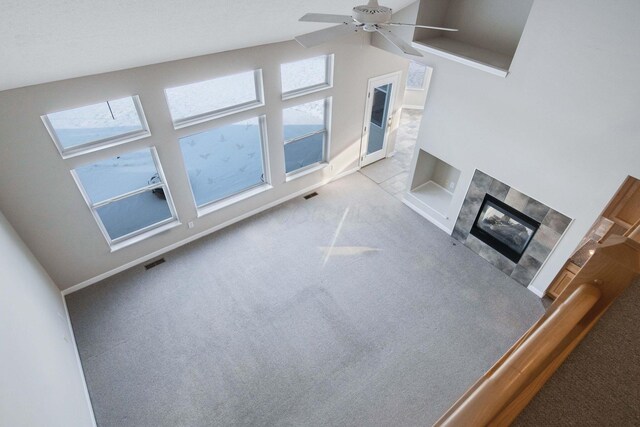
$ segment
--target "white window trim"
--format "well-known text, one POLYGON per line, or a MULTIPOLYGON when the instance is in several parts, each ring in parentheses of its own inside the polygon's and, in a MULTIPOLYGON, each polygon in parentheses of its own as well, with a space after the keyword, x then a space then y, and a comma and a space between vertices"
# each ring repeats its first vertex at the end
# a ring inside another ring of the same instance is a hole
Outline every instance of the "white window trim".
MULTIPOLYGON (((256 96, 256 100, 243 103, 203 113, 196 115, 183 118, 177 120, 173 120, 173 126, 175 130, 198 124, 228 116, 234 114, 260 107, 265 106, 264 97, 264 89, 262 69, 257 69, 252 72, 254 72, 254 81, 256 96)), ((168 107, 169 103, 166 90, 165 88, 165 97, 168 107)), ((227 77, 225 76, 219 76, 218 78, 223 77, 227 77)), ((209 80, 215 80, 215 78, 209 80)))
POLYGON ((141 188, 116 196, 110 198, 100 202, 93 203, 81 182, 80 178, 75 170, 70 171, 74 180, 106 241, 110 248, 110 251, 113 252, 175 227, 181 225, 161 165, 155 147, 149 148, 155 166, 161 182, 156 184, 151 184, 141 188), (115 239, 111 239, 97 211, 97 209, 110 203, 138 194, 158 188, 162 188, 172 217, 135 231, 115 239))
POLYGON ((197 217, 199 218, 211 213, 212 213, 233 205, 244 200, 251 198, 257 195, 272 189, 273 187, 271 184, 264 183, 253 186, 235 194, 204 205, 197 210, 197 217))
POLYGON ((62 158, 66 159, 94 152, 151 136, 151 133, 138 95, 131 96, 139 118, 142 128, 141 130, 127 133, 113 137, 106 138, 78 145, 68 148, 64 148, 58 137, 54 128, 46 114, 41 116, 41 119, 62 158))
MULTIPOLYGON (((284 141, 283 147, 290 143, 298 141, 320 133, 324 134, 323 147, 323 155, 322 160, 287 173, 285 170, 285 181, 288 182, 300 176, 302 176, 323 168, 329 164, 330 154, 331 119, 332 103, 332 97, 328 97, 323 99, 325 103, 324 114, 325 128, 320 130, 303 135, 284 141)), ((316 101, 308 101, 312 103, 316 101)))
POLYGON ((297 179, 302 177, 324 169, 330 165, 326 160, 322 162, 318 162, 295 171, 295 173, 291 173, 287 174, 285 178, 285 182, 289 182, 297 179))
POLYGON ((424 91, 427 87, 427 86, 429 67, 416 61, 410 61, 413 62, 418 63, 424 66, 425 68, 422 84, 420 87, 413 87, 409 86, 408 81, 408 68, 407 71, 407 75, 405 88, 406 90, 415 91, 424 91))
MULTIPOLYGON (((197 217, 199 218, 205 215, 229 206, 273 188, 271 184, 272 180, 268 150, 266 122, 266 115, 250 118, 246 120, 258 118, 258 123, 260 135, 263 164, 263 169, 264 181, 244 189, 236 193, 206 203, 198 206, 196 200, 191 183, 188 177, 192 199, 197 211, 197 217)), ((189 171, 188 170, 185 163, 185 171, 189 171)))
MULTIPOLYGON (((326 55, 318 55, 325 57, 326 73, 326 82, 285 92, 282 92, 282 100, 286 100, 298 97, 304 95, 325 90, 333 87, 334 54, 330 54, 326 55)), ((280 81, 282 87, 282 75, 280 81)), ((307 59, 312 59, 316 57, 306 58, 307 59)), ((297 60, 292 62, 298 62, 297 60)), ((306 60, 304 59, 300 61, 306 60)))

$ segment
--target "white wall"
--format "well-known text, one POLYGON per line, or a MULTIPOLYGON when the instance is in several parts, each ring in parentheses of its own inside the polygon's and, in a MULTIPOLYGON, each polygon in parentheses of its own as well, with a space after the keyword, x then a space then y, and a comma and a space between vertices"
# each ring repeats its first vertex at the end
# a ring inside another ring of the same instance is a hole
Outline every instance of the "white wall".
MULTIPOLYGON (((362 34, 307 50, 293 41, 251 48, 0 92, 0 208, 58 286, 65 289, 131 263, 139 262, 148 256, 255 210, 312 187, 357 167, 368 79, 399 70, 406 74, 407 61, 370 46, 368 35, 362 34), (80 164, 114 156, 122 151, 151 146, 157 149, 182 225, 144 241, 111 253, 69 171, 80 164), (177 139, 181 136, 262 114, 267 116, 268 155, 271 163, 273 189, 198 219, 177 139), (131 95, 139 94, 152 133, 152 137, 63 161, 40 120, 42 114, 131 95), (256 68, 263 68, 266 106, 213 121, 174 131, 164 95, 163 89, 256 68), (281 108, 333 96, 330 159, 331 167, 285 183, 281 108), (334 88, 283 102, 280 93, 280 64, 326 53, 335 53, 334 88), (194 221, 195 228, 187 229, 188 221, 194 221)), ((401 97, 397 97, 394 111, 400 107, 401 97)), ((403 77, 399 91, 405 90, 403 77)))
POLYGON ((0 212, 0 298, 0 426, 57 426, 66 427, 95 425, 92 411, 87 398, 86 389, 66 311, 60 292, 0 212))
MULTIPOLYGON (((575 219, 565 236, 529 288, 539 294, 543 292, 627 175, 640 176, 640 44, 640 2, 633 0, 606 2, 598 0, 535 0, 507 79, 502 78, 425 53, 425 62, 434 69, 417 145, 463 171, 454 196, 452 212, 457 212, 461 206, 475 167, 575 219)), ((452 215, 446 226, 452 228, 457 215, 452 215)), ((388 48, 383 42, 374 38, 374 44, 388 48)))

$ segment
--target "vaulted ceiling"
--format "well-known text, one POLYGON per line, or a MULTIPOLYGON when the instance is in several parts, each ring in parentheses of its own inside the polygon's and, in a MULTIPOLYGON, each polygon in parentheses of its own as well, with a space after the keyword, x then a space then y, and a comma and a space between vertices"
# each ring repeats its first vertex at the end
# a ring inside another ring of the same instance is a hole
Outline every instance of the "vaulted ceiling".
MULTIPOLYGON (((0 90, 139 66, 292 39, 296 35, 323 28, 324 24, 299 23, 298 18, 308 12, 350 14, 351 7, 366 1, 326 0, 321 2, 310 0, 188 0, 180 1, 158 0, 4 0, 0 13, 0 90)), ((396 10, 409 5, 414 0, 383 0, 383 4, 396 10)))

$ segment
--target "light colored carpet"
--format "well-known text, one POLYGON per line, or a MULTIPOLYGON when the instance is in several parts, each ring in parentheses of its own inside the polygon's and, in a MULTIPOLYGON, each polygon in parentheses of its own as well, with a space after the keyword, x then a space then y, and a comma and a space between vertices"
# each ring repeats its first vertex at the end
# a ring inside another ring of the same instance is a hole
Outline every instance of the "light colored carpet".
POLYGON ((422 426, 432 424, 544 311, 537 297, 418 215, 364 176, 356 173, 319 189, 319 195, 308 200, 298 198, 165 255, 166 262, 146 272, 141 265, 66 297, 98 424, 104 426, 202 426, 206 425, 351 426, 422 426))

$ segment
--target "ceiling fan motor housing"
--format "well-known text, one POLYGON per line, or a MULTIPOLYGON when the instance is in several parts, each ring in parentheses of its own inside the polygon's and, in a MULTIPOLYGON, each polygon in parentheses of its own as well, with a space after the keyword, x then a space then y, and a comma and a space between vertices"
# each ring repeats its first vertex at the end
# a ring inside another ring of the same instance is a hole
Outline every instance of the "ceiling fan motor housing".
MULTIPOLYGON (((384 6, 361 5, 353 8, 352 15, 354 20, 365 25, 365 32, 367 29, 366 24, 381 24, 389 22, 392 17, 392 9, 384 6)), ((375 29, 371 30, 375 32, 375 29)))

